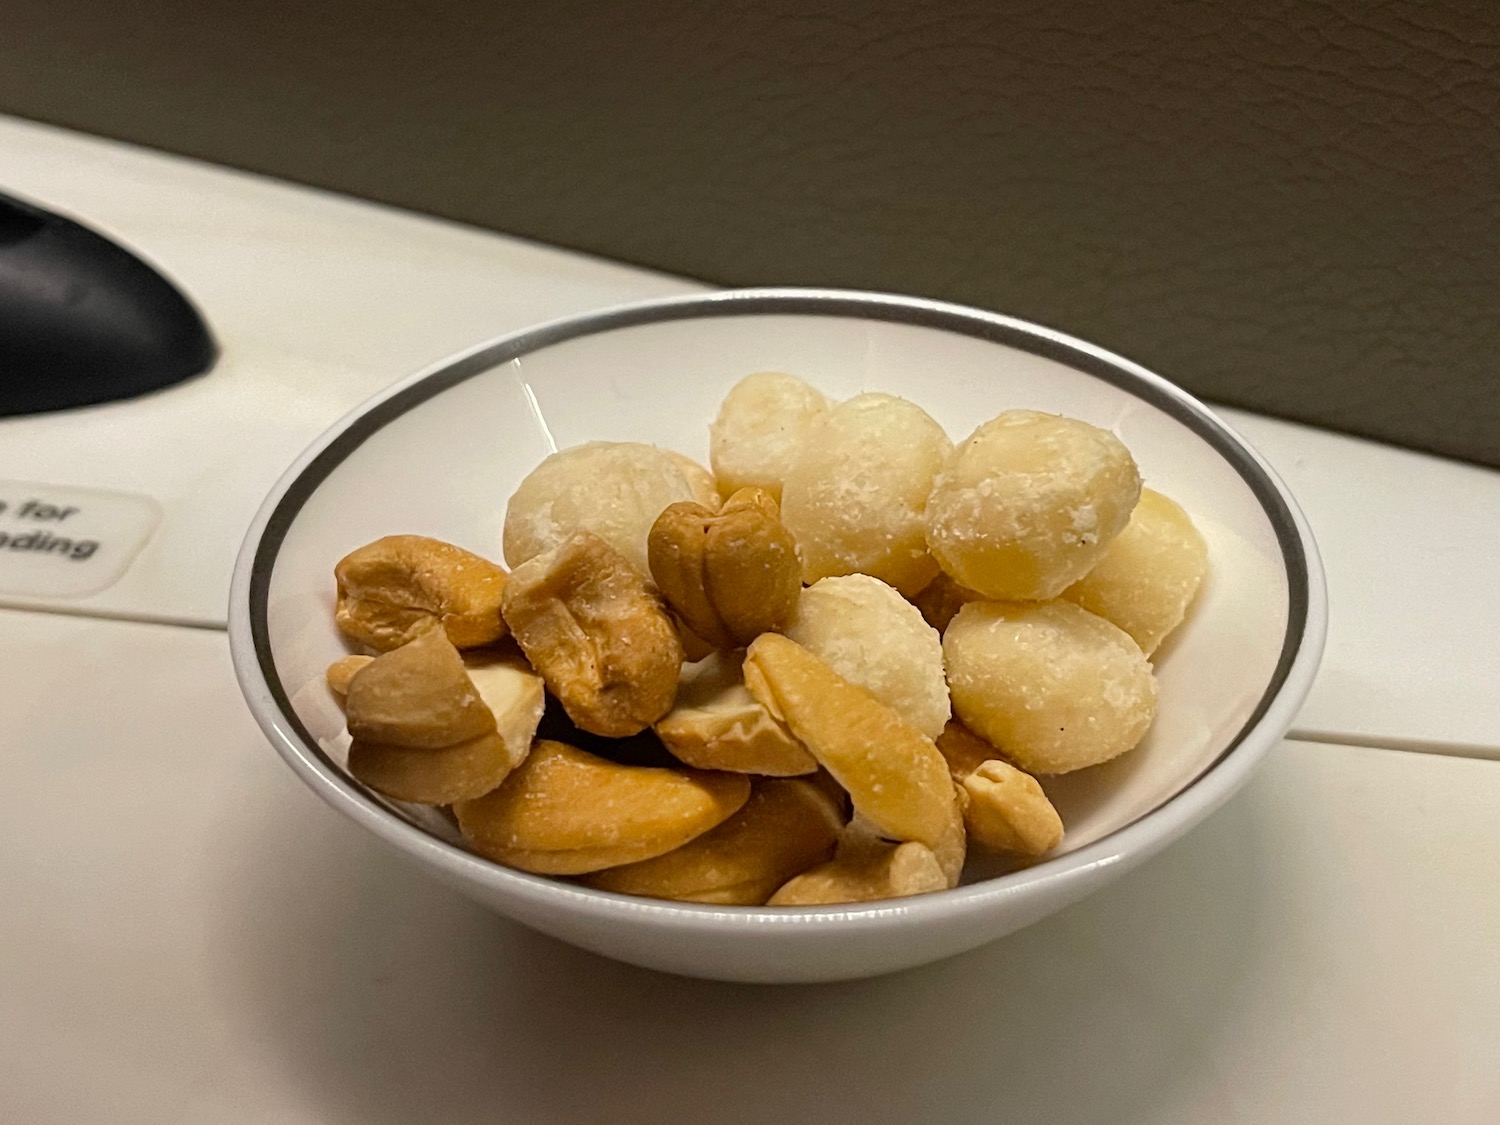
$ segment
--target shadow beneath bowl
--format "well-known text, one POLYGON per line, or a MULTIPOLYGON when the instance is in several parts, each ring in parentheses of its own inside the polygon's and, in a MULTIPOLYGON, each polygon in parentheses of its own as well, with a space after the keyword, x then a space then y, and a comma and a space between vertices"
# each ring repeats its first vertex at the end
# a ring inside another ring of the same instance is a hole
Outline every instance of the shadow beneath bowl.
POLYGON ((524 1122, 539 1124, 609 1121, 615 1125, 819 1120, 830 1123, 1046 1121, 1119 1123, 1218 1118, 1230 1111, 1216 1065, 1220 1046, 1265 972, 1255 932, 1273 926, 1262 864, 1271 847, 1255 783, 1183 842, 1079 905, 980 950, 928 967, 867 981, 815 986, 754 986, 695 981, 629 967, 568 947, 498 917, 426 876, 408 862, 277 779, 275 801, 245 798, 276 815, 237 817, 226 846, 246 857, 239 878, 213 914, 225 927, 214 939, 229 1003, 276 1079, 294 1085, 317 1119, 337 1124, 524 1122))

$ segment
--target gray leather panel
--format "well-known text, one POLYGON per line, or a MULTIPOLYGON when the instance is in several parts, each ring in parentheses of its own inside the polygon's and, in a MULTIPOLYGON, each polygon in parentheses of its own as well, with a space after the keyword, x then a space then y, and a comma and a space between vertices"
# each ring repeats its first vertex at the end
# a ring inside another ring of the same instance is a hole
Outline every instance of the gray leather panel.
POLYGON ((0 108, 724 283, 817 283, 921 292, 999 309, 1079 333, 1143 362, 1210 398, 1500 466, 1500 405, 1494 392, 1500 337, 1500 7, 1490 0, 1395 0, 1377 5, 1327 2, 1009 4, 875 0, 868 4, 678 0, 510 5, 464 0, 444 4, 165 0, 146 6, 81 0, 6 0, 0 37, 0 108))

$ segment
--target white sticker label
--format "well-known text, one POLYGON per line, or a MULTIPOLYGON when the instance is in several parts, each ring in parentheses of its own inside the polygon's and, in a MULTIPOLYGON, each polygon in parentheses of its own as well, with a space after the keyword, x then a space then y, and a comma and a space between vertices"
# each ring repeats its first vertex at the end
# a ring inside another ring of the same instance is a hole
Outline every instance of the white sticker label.
POLYGON ((40 597, 69 597, 95 593, 115 584, 150 537, 162 517, 158 503, 147 496, 72 487, 0 480, 0 593, 40 597))

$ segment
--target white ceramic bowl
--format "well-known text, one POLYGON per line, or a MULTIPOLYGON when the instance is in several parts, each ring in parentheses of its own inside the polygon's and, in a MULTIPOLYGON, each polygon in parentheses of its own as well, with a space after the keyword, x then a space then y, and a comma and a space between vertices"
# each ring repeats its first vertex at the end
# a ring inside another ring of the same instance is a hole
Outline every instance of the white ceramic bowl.
POLYGON ((328 803, 458 889, 513 919, 576 945, 640 965, 691 975, 747 981, 813 981, 867 976, 944 958, 1024 927, 1101 887, 1188 830, 1235 791, 1287 728, 1310 686, 1321 654, 1327 612, 1321 572, 1309 530, 1288 493, 1256 453, 1195 399, 1148 371, 1087 343, 1010 318, 926 300, 826 290, 748 290, 654 301, 563 320, 483 345, 394 386, 338 423, 293 465, 269 496, 249 532, 233 581, 229 634, 237 673, 250 708, 282 758, 328 803), (868 905, 773 910, 671 904, 599 892, 504 868, 465 851, 447 819, 429 810, 387 801, 345 773, 343 718, 324 685, 324 669, 346 649, 332 622, 332 564, 355 546, 393 532, 427 533, 499 559, 505 500, 524 475, 549 451, 593 439, 648 441, 707 460, 707 426, 729 386, 756 370, 791 370, 839 399, 867 389, 895 393, 923 405, 957 439, 1003 409, 1022 407, 1075 415, 1116 432, 1132 450, 1148 483, 1184 504, 1208 539, 1213 573, 1190 619, 1159 655, 1160 716, 1144 744, 1114 762, 1049 784, 1069 830, 1060 852, 1028 869, 994 872, 946 892, 868 905))

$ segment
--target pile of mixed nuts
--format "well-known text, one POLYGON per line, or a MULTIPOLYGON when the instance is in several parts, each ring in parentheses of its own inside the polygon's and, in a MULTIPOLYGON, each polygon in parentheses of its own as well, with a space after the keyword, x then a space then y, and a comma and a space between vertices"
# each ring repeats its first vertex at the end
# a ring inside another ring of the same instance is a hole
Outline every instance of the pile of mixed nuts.
POLYGON ((1142 487, 1132 458, 1113 435, 1073 419, 1014 410, 984 424, 956 448, 919 406, 875 393, 833 404, 793 376, 761 373, 731 391, 710 431, 713 472, 678 454, 637 443, 590 443, 551 455, 519 485, 506 510, 505 568, 453 544, 400 534, 359 547, 336 565, 338 628, 361 650, 334 663, 327 682, 347 711, 350 774, 393 799, 451 808, 468 846, 499 863, 616 892, 717 904, 801 905, 871 900, 956 886, 970 846, 1039 857, 1060 843, 1064 825, 1035 777, 1101 763, 1137 745, 1154 718, 1157 693, 1149 653, 1182 621, 1207 569, 1204 542, 1180 506, 1142 487))

